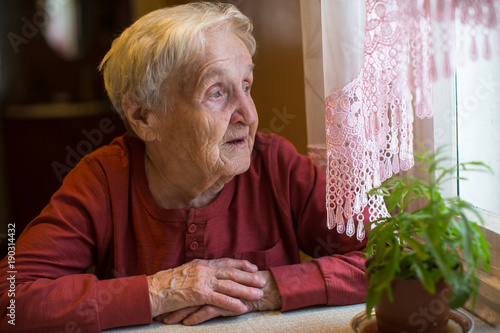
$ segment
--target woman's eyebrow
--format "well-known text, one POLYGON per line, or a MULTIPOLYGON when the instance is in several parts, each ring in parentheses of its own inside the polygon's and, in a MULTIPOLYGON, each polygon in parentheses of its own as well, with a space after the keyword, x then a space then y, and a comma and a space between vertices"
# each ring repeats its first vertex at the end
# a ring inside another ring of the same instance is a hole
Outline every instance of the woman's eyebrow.
MULTIPOLYGON (((198 88, 202 83, 214 77, 224 76, 225 72, 223 69, 217 68, 209 68, 207 69, 202 70, 197 81, 196 87, 198 88)), ((256 64, 252 63, 248 65, 248 68, 247 75, 254 71, 255 65, 256 64)))
POLYGON ((218 68, 209 68, 211 69, 204 70, 199 77, 198 82, 198 86, 203 82, 217 76, 223 76, 225 71, 218 68))
POLYGON ((254 68, 255 68, 255 64, 254 63, 250 63, 252 64, 249 64, 247 74, 248 75, 253 72, 254 68))

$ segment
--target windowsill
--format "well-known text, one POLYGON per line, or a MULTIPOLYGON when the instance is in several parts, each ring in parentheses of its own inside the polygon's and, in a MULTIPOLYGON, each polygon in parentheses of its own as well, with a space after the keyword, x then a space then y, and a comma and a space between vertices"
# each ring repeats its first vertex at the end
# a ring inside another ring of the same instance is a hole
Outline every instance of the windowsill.
POLYGON ((478 289, 478 293, 475 306, 473 312, 471 309, 471 301, 468 302, 466 308, 470 310, 476 315, 488 323, 500 328, 500 216, 488 212, 483 210, 480 210, 485 222, 484 228, 487 241, 491 244, 490 253, 491 251, 491 262, 490 273, 483 272, 480 276, 480 285, 478 289))
POLYGON ((480 277, 480 281, 481 283, 479 287, 474 309, 472 309, 472 302, 470 299, 464 307, 489 324, 495 327, 500 327, 500 278, 483 272, 480 277))

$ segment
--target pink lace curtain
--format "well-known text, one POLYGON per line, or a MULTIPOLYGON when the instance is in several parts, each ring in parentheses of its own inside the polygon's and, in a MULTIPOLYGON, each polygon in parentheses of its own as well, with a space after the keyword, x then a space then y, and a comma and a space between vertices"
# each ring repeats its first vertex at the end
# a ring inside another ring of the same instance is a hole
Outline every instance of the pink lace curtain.
POLYGON ((381 197, 367 196, 367 192, 401 170, 409 170, 413 165, 413 125, 414 115, 420 118, 432 118, 432 81, 441 75, 447 77, 453 74, 455 63, 464 60, 456 56, 466 54, 473 60, 481 56, 488 59, 492 56, 494 43, 500 56, 500 31, 494 31, 500 27, 500 0, 366 0, 366 19, 363 68, 357 77, 343 88, 334 92, 326 98, 327 196, 328 227, 361 240, 365 237, 363 230, 363 211, 368 206, 371 221, 388 214, 381 197), (456 23, 469 25, 471 33, 461 37, 455 54, 454 40, 456 23), (469 45, 470 49, 464 50, 462 45, 469 45))

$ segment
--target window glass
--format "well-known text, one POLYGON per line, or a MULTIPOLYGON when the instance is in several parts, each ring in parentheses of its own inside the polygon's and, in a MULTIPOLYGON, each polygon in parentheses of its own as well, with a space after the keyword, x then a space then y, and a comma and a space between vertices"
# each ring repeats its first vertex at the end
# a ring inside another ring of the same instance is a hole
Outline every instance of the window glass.
POLYGON ((494 170, 494 175, 486 173, 470 172, 460 174, 468 179, 464 181, 460 180, 458 184, 459 196, 472 203, 478 207, 495 214, 500 214, 500 58, 497 54, 497 35, 492 33, 489 37, 492 56, 491 60, 485 60, 483 56, 487 49, 484 34, 475 31, 476 39, 479 58, 475 61, 464 61, 472 49, 470 44, 464 45, 460 52, 464 58, 457 60, 462 63, 457 69, 457 118, 458 122, 457 131, 458 162, 475 161, 481 161, 489 165, 494 170))

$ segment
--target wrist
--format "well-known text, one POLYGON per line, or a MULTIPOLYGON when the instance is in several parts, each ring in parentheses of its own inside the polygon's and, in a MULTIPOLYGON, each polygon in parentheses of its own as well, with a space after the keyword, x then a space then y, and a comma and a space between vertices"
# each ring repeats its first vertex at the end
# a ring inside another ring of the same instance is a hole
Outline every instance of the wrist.
POLYGON ((161 314, 158 308, 157 302, 155 300, 155 288, 154 277, 152 276, 147 276, 148 289, 151 308, 151 312, 152 318, 154 318, 161 314))
POLYGON ((261 275, 266 279, 266 285, 263 287, 264 295, 262 299, 265 307, 266 308, 262 310, 273 310, 280 309, 282 304, 281 297, 280 293, 273 275, 270 271, 260 271, 261 275))

